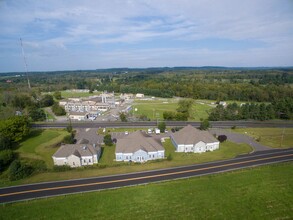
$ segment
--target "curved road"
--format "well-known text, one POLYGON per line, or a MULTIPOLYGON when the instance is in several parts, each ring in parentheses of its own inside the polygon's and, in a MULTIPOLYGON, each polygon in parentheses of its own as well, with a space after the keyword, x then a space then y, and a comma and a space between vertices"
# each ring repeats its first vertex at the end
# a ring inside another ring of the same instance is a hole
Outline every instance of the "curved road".
POLYGON ((0 203, 6 203, 37 198, 77 193, 115 188, 120 187, 164 181, 175 179, 186 178, 222 172, 260 165, 289 161, 293 161, 293 149, 284 149, 282 150, 276 150, 262 151, 248 155, 243 155, 240 157, 228 160, 207 163, 187 166, 156 170, 143 172, 109 176, 63 181, 42 183, 34 184, 3 188, 0 188, 0 203))

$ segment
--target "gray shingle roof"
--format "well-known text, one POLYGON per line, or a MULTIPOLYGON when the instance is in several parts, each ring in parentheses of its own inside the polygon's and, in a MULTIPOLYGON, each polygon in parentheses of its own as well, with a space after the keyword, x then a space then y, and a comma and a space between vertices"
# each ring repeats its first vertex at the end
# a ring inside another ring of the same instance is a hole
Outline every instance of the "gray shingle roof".
POLYGON ((116 148, 115 152, 118 153, 133 153, 139 150, 143 150, 147 152, 153 152, 160 151, 164 150, 163 146, 157 141, 152 137, 141 131, 137 131, 133 133, 132 133, 125 137, 117 140, 116 148))
POLYGON ((185 144, 183 145, 195 144, 201 141, 202 141, 205 143, 210 143, 219 142, 216 138, 207 131, 202 131, 197 129, 190 125, 187 125, 187 126, 178 131, 173 134, 172 135, 174 141, 178 144, 185 144))
POLYGON ((64 145, 63 145, 57 150, 53 156, 54 157, 67 157, 71 155, 75 155, 79 157, 86 156, 91 156, 96 155, 100 148, 99 146, 95 147, 93 145, 85 144, 66 144, 64 145))

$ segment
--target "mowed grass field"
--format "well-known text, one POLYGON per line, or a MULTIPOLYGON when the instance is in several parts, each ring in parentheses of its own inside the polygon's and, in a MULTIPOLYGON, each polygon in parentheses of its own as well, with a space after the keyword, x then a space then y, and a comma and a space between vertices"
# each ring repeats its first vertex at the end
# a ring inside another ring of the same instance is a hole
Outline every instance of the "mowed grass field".
POLYGON ((293 163, 287 163, 277 164, 245 169, 226 173, 173 181, 119 189, 64 196, 3 205, 0 206, 1 219, 108 219, 210 219, 293 219, 293 163))
POLYGON ((57 150, 56 144, 61 142, 66 135, 68 135, 68 132, 64 130, 58 129, 51 129, 43 130, 37 129, 39 130, 33 130, 30 135, 25 141, 21 142, 20 147, 15 151, 19 154, 21 158, 26 158, 43 160, 45 161, 48 168, 52 168, 53 167, 53 163, 52 156, 57 150))
POLYGON ((293 147, 293 128, 284 128, 286 129, 280 128, 241 128, 233 130, 234 131, 251 136, 257 140, 262 144, 273 148, 288 148, 293 147))
MULTIPOLYGON (((178 100, 176 99, 157 99, 155 100, 136 100, 133 104, 133 113, 137 116, 141 115, 145 115, 152 120, 156 120, 157 119, 162 120, 163 118, 163 112, 167 111, 171 111, 175 112, 178 107, 178 100), (137 111, 134 110, 137 109, 137 111)), ((192 116, 189 120, 200 121, 200 119, 205 119, 209 116, 207 112, 213 107, 204 102, 199 102, 195 101, 192 107, 192 116)))

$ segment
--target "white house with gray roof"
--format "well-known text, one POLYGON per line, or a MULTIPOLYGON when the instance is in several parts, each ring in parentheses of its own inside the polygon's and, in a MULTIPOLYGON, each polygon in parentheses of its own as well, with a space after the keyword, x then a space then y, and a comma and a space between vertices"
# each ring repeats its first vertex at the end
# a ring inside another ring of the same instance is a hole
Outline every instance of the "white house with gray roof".
POLYGON ((176 152, 189 152, 200 153, 208 151, 213 151, 217 149, 219 149, 219 141, 212 135, 207 131, 202 131, 197 129, 190 125, 187 125, 187 126, 178 131, 173 134, 171 134, 171 140, 174 145, 176 149, 176 152))
POLYGON ((98 146, 93 145, 89 144, 64 144, 66 145, 62 145, 52 157, 54 162, 54 165, 60 166, 65 165, 67 165, 71 167, 78 167, 88 165, 92 165, 98 163, 99 158, 101 153, 101 148, 98 146))
POLYGON ((116 161, 128 161, 141 162, 145 162, 149 160, 153 160, 160 159, 164 158, 165 154, 165 150, 161 143, 157 140, 152 137, 141 131, 137 131, 135 132, 130 134, 123 138, 117 140, 116 148, 115 153, 116 161))

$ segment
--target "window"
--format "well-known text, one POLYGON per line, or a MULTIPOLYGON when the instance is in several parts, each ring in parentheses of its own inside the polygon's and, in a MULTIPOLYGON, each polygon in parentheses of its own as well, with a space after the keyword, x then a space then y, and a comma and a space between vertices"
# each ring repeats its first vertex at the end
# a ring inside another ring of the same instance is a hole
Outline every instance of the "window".
POLYGON ((89 159, 90 164, 91 163, 91 159, 89 159))
POLYGON ((126 156, 126 159, 128 159, 128 156, 126 156))
POLYGON ((73 162, 73 166, 75 166, 75 162, 73 162))
POLYGON ((86 160, 84 158, 84 163, 86 163, 86 160))
POLYGON ((153 155, 153 159, 155 157, 154 153, 153 155))

